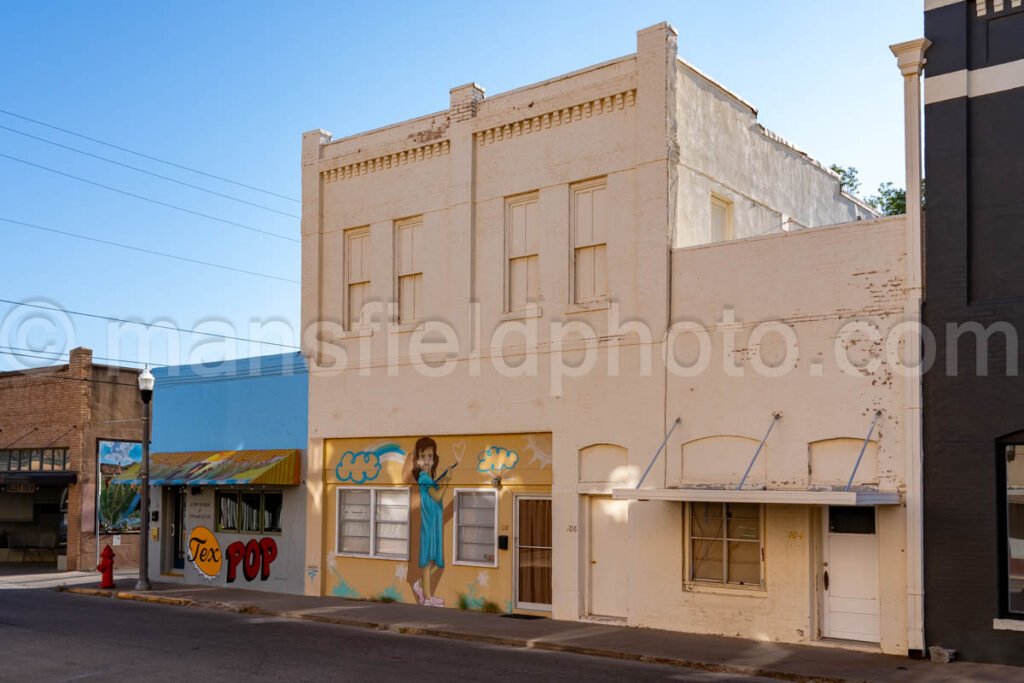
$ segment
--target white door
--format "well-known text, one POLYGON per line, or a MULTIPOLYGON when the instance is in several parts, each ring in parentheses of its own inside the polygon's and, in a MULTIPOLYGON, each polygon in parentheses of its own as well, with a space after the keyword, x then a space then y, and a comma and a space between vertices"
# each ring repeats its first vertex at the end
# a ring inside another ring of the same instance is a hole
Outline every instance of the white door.
POLYGON ((616 501, 609 497, 593 496, 589 498, 588 530, 589 604, 589 615, 621 618, 625 618, 627 610, 627 520, 628 512, 627 501, 616 501))
POLYGON ((874 507, 830 507, 825 510, 823 587, 824 593, 823 636, 832 638, 879 643, 879 588, 878 549, 876 530, 876 511, 874 507))

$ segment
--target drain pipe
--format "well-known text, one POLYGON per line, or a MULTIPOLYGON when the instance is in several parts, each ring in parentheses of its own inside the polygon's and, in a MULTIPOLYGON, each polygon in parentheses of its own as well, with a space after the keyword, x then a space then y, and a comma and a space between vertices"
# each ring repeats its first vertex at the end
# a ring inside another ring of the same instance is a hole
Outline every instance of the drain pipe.
MULTIPOLYGON (((906 377, 904 403, 904 429, 906 493, 907 623, 908 650, 924 652, 923 517, 922 383, 923 377, 921 339, 919 335, 918 344, 907 344, 907 367, 914 370, 906 377)), ((926 61, 923 55, 931 43, 925 37, 889 46, 903 77, 904 96, 906 194, 905 238, 906 242, 906 291, 904 319, 920 324, 923 293, 922 250, 922 217, 921 72, 926 61)))

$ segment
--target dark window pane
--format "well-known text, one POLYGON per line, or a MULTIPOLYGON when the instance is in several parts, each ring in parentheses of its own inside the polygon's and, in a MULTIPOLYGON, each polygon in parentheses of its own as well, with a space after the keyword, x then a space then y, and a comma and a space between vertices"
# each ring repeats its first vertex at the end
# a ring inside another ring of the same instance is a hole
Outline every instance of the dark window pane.
POLYGON ((264 498, 263 525, 263 532, 281 532, 282 506, 282 493, 265 493, 264 498))
POLYGON ((875 507, 855 507, 835 506, 829 508, 829 532, 834 533, 859 534, 875 534, 875 507))
POLYGON ((260 532, 260 509, 261 495, 258 493, 242 493, 240 496, 240 505, 239 512, 242 531, 255 532, 260 532))

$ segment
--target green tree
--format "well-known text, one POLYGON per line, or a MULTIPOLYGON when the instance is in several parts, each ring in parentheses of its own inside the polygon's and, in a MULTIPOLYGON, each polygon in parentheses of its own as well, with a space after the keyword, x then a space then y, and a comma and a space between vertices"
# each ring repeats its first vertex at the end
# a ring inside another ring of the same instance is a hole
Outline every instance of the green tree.
POLYGON ((879 186, 877 194, 868 198, 866 202, 886 216, 901 215, 906 213, 906 192, 903 188, 899 188, 890 182, 884 182, 879 186))
POLYGON ((860 182, 858 176, 858 170, 854 167, 843 167, 833 163, 829 168, 840 177, 841 190, 851 195, 856 195, 860 187, 860 182))

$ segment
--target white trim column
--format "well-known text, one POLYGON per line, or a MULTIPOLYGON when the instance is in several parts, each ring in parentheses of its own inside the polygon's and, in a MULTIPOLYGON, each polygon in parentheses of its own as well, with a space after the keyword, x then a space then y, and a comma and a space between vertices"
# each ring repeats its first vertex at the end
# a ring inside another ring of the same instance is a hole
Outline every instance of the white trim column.
MULTIPOLYGON (((922 176, 921 107, 921 72, 926 61, 924 55, 931 43, 924 37, 890 46, 904 80, 904 100, 906 195, 906 287, 905 320, 919 322, 921 318, 922 286, 922 222, 921 189, 922 176)), ((922 397, 921 346, 908 343, 906 367, 919 369, 905 378, 904 419, 906 458, 906 526, 908 650, 924 650, 923 581, 923 451, 921 401, 922 397)))

